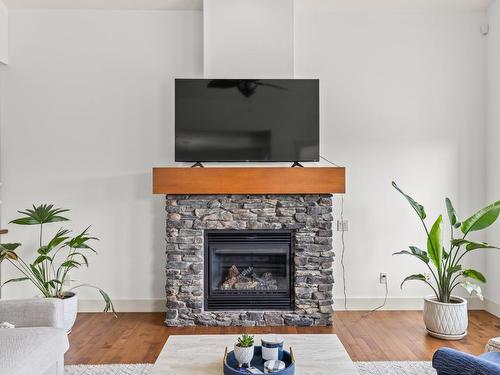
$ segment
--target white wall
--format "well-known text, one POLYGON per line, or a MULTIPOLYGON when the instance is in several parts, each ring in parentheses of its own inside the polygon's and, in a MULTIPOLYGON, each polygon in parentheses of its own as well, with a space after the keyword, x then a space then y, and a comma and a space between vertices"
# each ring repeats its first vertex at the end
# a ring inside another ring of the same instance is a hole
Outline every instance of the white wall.
POLYGON ((8 10, 2 0, 0 0, 0 63, 8 64, 8 10))
POLYGON ((231 78, 238 77, 255 78, 289 78, 293 77, 293 0, 204 0, 204 69, 206 77, 231 78))
MULTIPOLYGON (((405 275, 426 270, 414 259, 403 257, 391 257, 392 253, 413 244, 425 249, 425 236, 415 215, 407 203, 391 186, 392 179, 427 208, 430 226, 440 213, 445 213, 444 197, 449 195, 462 217, 470 214, 484 202, 484 175, 482 147, 484 140, 484 39, 478 30, 486 15, 482 12, 325 11, 321 12, 302 8, 296 14, 295 67, 296 77, 318 77, 321 81, 322 118, 321 139, 321 155, 347 167, 347 193, 345 197, 345 218, 350 219, 350 228, 346 235, 347 247, 345 257, 348 297, 352 298, 348 307, 375 307, 374 295, 383 298, 385 290, 378 282, 380 272, 388 272, 390 308, 415 307, 414 301, 405 304, 405 299, 416 296, 418 302, 429 290, 419 283, 408 283, 403 291, 398 287, 405 275)), ((336 251, 334 295, 339 309, 342 305, 342 289, 340 261, 340 243, 338 235, 334 247, 336 251)), ((473 262, 482 270, 484 258, 477 252, 473 262)))
MULTIPOLYGON (((4 223, 16 217, 16 210, 28 207, 33 203, 50 202, 71 209, 72 225, 77 231, 92 223, 92 230, 102 240, 96 245, 100 255, 91 257, 89 270, 75 273, 71 277, 103 286, 117 300, 164 298, 165 235, 164 197, 152 195, 151 166, 171 164, 173 157, 173 78, 177 76, 202 76, 202 14, 198 11, 10 11, 11 64, 1 70, 2 111, 1 164, 4 183, 2 217, 4 223)), ((9 225, 10 233, 4 240, 24 242, 23 254, 30 254, 36 238, 36 228, 18 228, 9 225)), ((6 297, 31 296, 36 291, 27 285, 3 289, 6 297)), ((83 293, 82 298, 98 299, 95 293, 83 293)), ((117 307, 127 306, 127 301, 121 301, 117 307)), ((3 265, 4 272, 11 268, 3 265)))
MULTIPOLYGON (((487 65, 488 77, 487 93, 488 97, 487 106, 487 155, 486 159, 487 171, 487 196, 489 201, 495 201, 500 199, 500 171, 498 167, 500 162, 500 155, 498 152, 498 141, 500 138, 500 109, 499 105, 500 95, 500 2, 495 0, 490 7, 488 14, 490 29, 487 45, 487 65)), ((487 274, 489 281, 488 283, 487 294, 489 300, 490 310, 500 316, 500 275, 499 271, 500 263, 500 251, 489 251, 487 255, 487 274)), ((489 230, 487 239, 490 243, 500 245, 500 225, 497 224, 489 230)))
MULTIPOLYGON (((91 223, 100 239, 98 257, 91 258, 91 268, 73 277, 104 286, 125 309, 131 300, 157 299, 160 307, 164 298, 164 198, 151 195, 150 167, 154 165, 169 165, 173 160, 172 78, 202 76, 202 12, 50 11, 19 11, 11 11, 11 65, 0 69, 2 141, 0 156, 4 179, 2 221, 15 218, 15 211, 36 202, 53 202, 72 209, 73 226, 78 230, 91 223)), ((398 286, 405 274, 422 270, 413 259, 391 257, 391 253, 410 244, 424 246, 420 226, 408 206, 389 184, 393 179, 426 205, 431 220, 444 210, 443 198, 448 194, 464 217, 484 203, 484 173, 482 153, 470 149, 473 144, 480 150, 484 142, 484 86, 485 42, 478 30, 486 15, 480 12, 389 11, 381 12, 348 11, 319 13, 305 8, 295 13, 294 58, 296 77, 320 77, 322 89, 321 155, 348 167, 348 192, 345 197, 345 217, 350 220, 350 230, 346 235, 347 290, 354 303, 371 305, 373 296, 383 297, 383 289, 378 283, 378 272, 388 272, 391 298, 416 297, 417 302, 428 290, 414 283, 401 292, 398 286)), ((35 228, 12 228, 9 240, 22 240, 28 250, 35 241, 35 228)), ((341 304, 340 244, 338 235, 334 246, 337 252, 335 293, 338 310, 341 304)), ((5 297, 29 296, 35 292, 30 287, 5 288, 5 297)), ((484 258, 478 252, 473 263, 483 270, 484 258)), ((87 292, 82 298, 97 298, 87 292)))

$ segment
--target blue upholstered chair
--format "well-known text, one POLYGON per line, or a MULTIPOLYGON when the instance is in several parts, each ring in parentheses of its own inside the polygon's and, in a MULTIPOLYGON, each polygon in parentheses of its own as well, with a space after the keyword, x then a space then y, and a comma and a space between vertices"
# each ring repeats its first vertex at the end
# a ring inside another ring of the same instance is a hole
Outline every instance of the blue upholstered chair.
POLYGON ((437 375, 500 375, 500 352, 491 352, 476 356, 468 354, 449 348, 441 348, 435 352, 432 362, 433 367, 437 370, 437 375))

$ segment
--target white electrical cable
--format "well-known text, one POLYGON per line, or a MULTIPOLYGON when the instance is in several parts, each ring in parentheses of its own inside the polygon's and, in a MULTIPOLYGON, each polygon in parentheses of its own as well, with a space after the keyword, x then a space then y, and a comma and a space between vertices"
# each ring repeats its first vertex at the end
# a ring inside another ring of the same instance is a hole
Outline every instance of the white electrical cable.
MULTIPOLYGON (((343 225, 344 221, 343 217, 344 209, 344 197, 345 196, 341 195, 341 202, 340 219, 342 224, 341 237, 342 248, 341 251, 341 258, 342 280, 343 286, 344 306, 344 310, 348 312, 347 301, 346 281, 345 270, 344 257, 346 248, 345 243, 344 233, 345 231, 343 225)), ((363 318, 371 313, 381 309, 385 306, 387 301, 388 295, 388 280, 386 277, 385 282, 385 294, 383 303, 379 306, 373 309, 368 311, 368 313, 363 316, 363 318)), ((337 167, 341 167, 337 164, 332 162, 326 158, 320 155, 320 158, 333 165, 337 167)))

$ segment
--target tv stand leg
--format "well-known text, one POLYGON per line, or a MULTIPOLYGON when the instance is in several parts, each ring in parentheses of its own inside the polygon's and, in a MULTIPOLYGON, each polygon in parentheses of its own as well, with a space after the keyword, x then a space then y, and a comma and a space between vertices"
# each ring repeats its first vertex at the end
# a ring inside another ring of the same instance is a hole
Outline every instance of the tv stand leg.
POLYGON ((298 162, 296 161, 292 164, 291 168, 296 167, 305 167, 298 162))
POLYGON ((193 168, 197 167, 204 168, 204 167, 201 162, 197 162, 190 167, 193 168))

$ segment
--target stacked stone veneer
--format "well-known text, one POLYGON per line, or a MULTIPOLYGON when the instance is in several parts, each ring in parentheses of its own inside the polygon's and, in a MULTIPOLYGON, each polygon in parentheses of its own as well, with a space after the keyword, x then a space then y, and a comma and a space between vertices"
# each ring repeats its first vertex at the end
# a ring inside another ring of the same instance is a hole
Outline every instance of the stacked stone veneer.
POLYGON ((332 248, 332 199, 331 195, 169 195, 166 200, 167 222, 166 252, 167 256, 166 271, 167 280, 166 287, 167 302, 166 325, 173 326, 208 325, 213 326, 263 326, 296 325, 306 326, 317 325, 331 325, 333 276, 332 267, 334 256, 332 248), (294 311, 204 311, 204 229, 234 229, 238 230, 275 229, 294 229, 294 249, 295 253, 293 275, 294 311))

